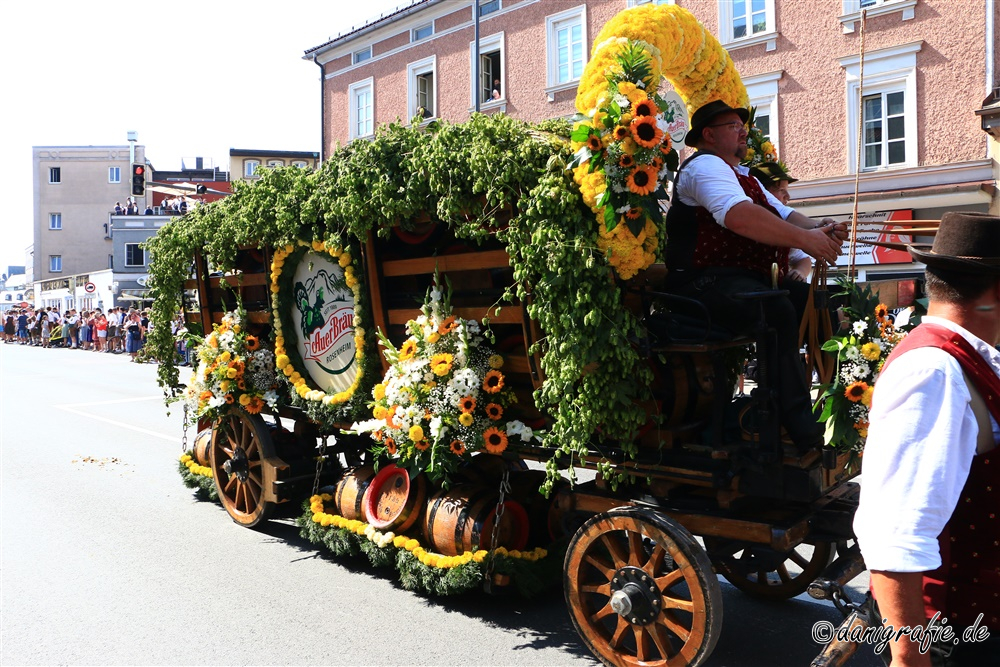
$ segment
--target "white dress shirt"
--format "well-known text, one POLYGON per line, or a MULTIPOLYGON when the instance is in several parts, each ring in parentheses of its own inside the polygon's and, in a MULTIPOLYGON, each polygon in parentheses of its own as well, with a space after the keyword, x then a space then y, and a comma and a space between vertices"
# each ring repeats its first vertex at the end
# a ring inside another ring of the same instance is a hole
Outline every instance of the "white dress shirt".
MULTIPOLYGON (((926 347, 910 350, 890 365, 877 380, 870 415, 870 424, 863 461, 860 503, 854 522, 854 529, 868 569, 895 572, 921 572, 934 570, 941 565, 938 537, 952 515, 968 476, 976 446, 979 428, 970 405, 970 394, 959 363, 943 349, 926 347)), ((1000 352, 955 323, 941 318, 926 316, 923 322, 941 325, 965 338, 1000 376, 1000 352)), ((1000 427, 991 416, 994 439, 1000 442, 1000 427)))
MULTIPOLYGON (((681 178, 677 188, 677 195, 681 202, 690 206, 702 206, 710 212, 718 224, 724 227, 726 214, 734 206, 743 202, 752 202, 751 198, 747 196, 733 172, 733 168, 721 158, 711 153, 690 161, 684 166, 681 178)), ((761 188, 768 202, 779 214, 782 219, 786 219, 795 210, 783 204, 767 191, 761 188)), ((735 169, 742 175, 749 175, 749 169, 739 164, 735 169)))

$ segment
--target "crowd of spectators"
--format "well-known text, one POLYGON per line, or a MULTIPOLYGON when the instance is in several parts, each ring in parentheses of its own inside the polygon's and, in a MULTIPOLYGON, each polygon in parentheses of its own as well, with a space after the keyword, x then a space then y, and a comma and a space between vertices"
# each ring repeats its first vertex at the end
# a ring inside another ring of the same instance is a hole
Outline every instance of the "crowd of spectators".
POLYGON ((61 313, 54 307, 33 309, 13 309, 7 312, 4 318, 3 335, 5 343, 46 347, 58 347, 114 354, 129 354, 133 362, 142 348, 151 325, 147 311, 121 307, 111 308, 106 314, 100 309, 78 311, 74 308, 61 313))

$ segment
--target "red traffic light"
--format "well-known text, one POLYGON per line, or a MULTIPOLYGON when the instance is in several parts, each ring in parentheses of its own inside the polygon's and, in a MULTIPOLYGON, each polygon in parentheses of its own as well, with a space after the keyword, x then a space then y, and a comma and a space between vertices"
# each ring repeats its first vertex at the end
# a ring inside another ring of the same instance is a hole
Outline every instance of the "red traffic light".
POLYGON ((134 165, 134 174, 138 176, 140 176, 144 175, 144 173, 145 169, 143 165, 134 165))

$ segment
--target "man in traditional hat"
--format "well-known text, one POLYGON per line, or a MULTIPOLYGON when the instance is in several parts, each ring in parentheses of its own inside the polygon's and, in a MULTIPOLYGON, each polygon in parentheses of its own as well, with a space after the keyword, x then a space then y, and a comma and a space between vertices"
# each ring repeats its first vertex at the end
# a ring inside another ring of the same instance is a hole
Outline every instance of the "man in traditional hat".
POLYGON ((776 265, 778 286, 791 294, 763 300, 766 323, 777 331, 776 376, 780 385, 778 407, 780 422, 795 445, 803 451, 823 446, 823 428, 813 414, 811 396, 799 354, 798 333, 808 294, 808 285, 787 279, 789 248, 799 248, 818 260, 834 264, 846 235, 846 225, 827 220, 821 225, 786 206, 765 191, 740 163, 747 153, 747 109, 735 109, 720 101, 712 101, 692 114, 692 125, 684 143, 699 150, 679 168, 675 183, 675 194, 667 217, 666 286, 671 292, 697 299, 706 305, 714 322, 736 333, 750 333, 759 319, 759 302, 738 298, 739 293, 764 291, 772 288, 772 266, 776 265))
POLYGON ((938 614, 937 623, 946 621, 959 640, 935 646, 931 655, 919 653, 919 645, 904 638, 891 644, 893 665, 986 665, 1000 662, 1000 458, 994 449, 1000 439, 1000 354, 994 346, 1000 341, 1000 217, 963 212, 944 214, 932 248, 910 246, 911 257, 924 263, 929 306, 922 323, 905 337, 885 362, 872 399, 860 505, 854 525, 881 616, 894 628, 924 626, 938 614), (974 634, 963 636, 965 628, 987 626, 991 638, 984 643, 974 634))

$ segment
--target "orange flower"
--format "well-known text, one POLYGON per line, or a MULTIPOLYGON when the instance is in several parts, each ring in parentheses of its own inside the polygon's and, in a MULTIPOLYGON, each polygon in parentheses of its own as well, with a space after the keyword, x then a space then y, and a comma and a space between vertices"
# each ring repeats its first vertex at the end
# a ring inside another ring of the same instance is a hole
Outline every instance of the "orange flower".
POLYGON ((399 426, 394 422, 394 418, 396 410, 398 406, 392 405, 388 410, 385 416, 386 425, 390 428, 398 428, 399 426))
POLYGON ((385 438, 385 445, 387 450, 390 455, 395 455, 397 451, 397 447, 395 442, 393 438, 385 438))
POLYGON ((642 213, 642 208, 635 207, 628 210, 625 214, 626 219, 630 220, 634 220, 639 218, 642 213))
POLYGON ((243 379, 239 379, 237 382, 237 387, 241 390, 245 390, 246 388, 245 383, 243 379))
POLYGON ((634 163, 634 159, 630 154, 625 153, 621 157, 619 161, 619 165, 624 168, 631 168, 634 163))
POLYGON ((476 407, 476 399, 470 396, 468 396, 461 399, 459 403, 460 410, 464 413, 470 413, 474 411, 476 407))
POLYGON ((603 147, 602 142, 600 136, 595 134, 588 135, 587 143, 587 147, 593 152, 597 152, 601 151, 603 147))
POLYGON ((373 433, 373 437, 377 442, 381 442, 384 438, 384 434, 382 430, 378 430, 373 433))
POLYGON ((659 147, 660 150, 663 155, 669 155, 672 149, 672 141, 670 135, 665 133, 662 142, 659 147))
POLYGON ((416 352, 417 345, 415 339, 411 338, 405 341, 399 352, 399 360, 404 361, 413 357, 416 352))
POLYGON ((876 307, 874 313, 878 322, 881 323, 885 322, 888 314, 888 308, 884 303, 879 303, 876 307))
POLYGON ((655 148, 661 141, 663 134, 657 125, 655 117, 650 115, 645 116, 636 116, 632 121, 630 125, 632 136, 636 143, 641 146, 647 148, 655 148))
POLYGON ((255 396, 251 397, 250 401, 245 408, 248 413, 253 414, 257 414, 261 411, 264 406, 264 401, 259 397, 255 396))
POLYGON ((491 420, 495 421, 499 420, 502 416, 503 412, 503 408, 499 405, 495 403, 488 403, 485 408, 487 415, 491 420))
POLYGON ((483 388, 487 393, 494 394, 500 392, 504 385, 504 378, 503 374, 496 370, 491 370, 484 376, 483 388))
POLYGON ((490 427, 483 433, 484 447, 487 452, 494 454, 500 454, 506 449, 508 442, 506 434, 496 427, 490 427))
POLYGON ((448 316, 441 324, 438 329, 438 334, 444 335, 453 331, 457 328, 458 324, 454 316, 448 316))
POLYGON ((448 374, 451 369, 453 361, 453 355, 446 353, 442 353, 433 356, 430 363, 431 370, 437 377, 442 377, 448 374))
POLYGON ((259 342, 256 336, 248 335, 245 339, 245 343, 247 350, 252 351, 259 349, 259 342))
POLYGON ((630 136, 630 132, 629 128, 620 125, 615 127, 613 134, 615 140, 620 141, 625 139, 630 136))
POLYGON ((213 396, 212 392, 208 390, 205 390, 200 393, 199 398, 200 400, 205 401, 212 400, 213 396))
POLYGON ((626 180, 627 185, 630 191, 641 196, 652 193, 657 188, 657 169, 652 166, 645 166, 639 165, 630 173, 626 180))
POLYGON ((636 103, 633 110, 634 116, 640 117, 645 116, 653 117, 657 113, 657 108, 652 100, 646 99, 636 103))
POLYGON ((414 442, 415 448, 419 451, 425 451, 429 448, 430 444, 427 440, 420 440, 414 442))
POLYGON ((232 394, 226 394, 225 396, 225 400, 227 404, 233 404, 234 400, 232 394))
POLYGON ((845 389, 844 396, 849 400, 856 403, 861 401, 868 387, 867 383, 861 381, 857 381, 852 383, 845 389))
POLYGON ((458 456, 462 456, 466 450, 464 443, 459 440, 453 440, 450 444, 449 448, 452 453, 458 456))

